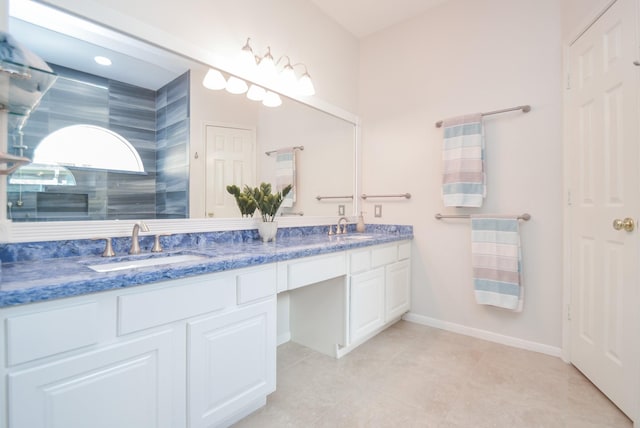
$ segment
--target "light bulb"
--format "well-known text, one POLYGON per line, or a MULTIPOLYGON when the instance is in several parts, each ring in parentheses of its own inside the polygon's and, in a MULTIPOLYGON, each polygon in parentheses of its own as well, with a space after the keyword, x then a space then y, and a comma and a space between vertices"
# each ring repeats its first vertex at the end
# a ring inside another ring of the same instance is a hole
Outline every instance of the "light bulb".
POLYGON ((248 89, 247 83, 245 81, 233 76, 230 76, 226 84, 226 90, 233 94, 240 94, 245 93, 248 89))
POLYGON ((280 74, 280 80, 282 85, 288 90, 292 91, 296 91, 298 83, 293 67, 289 64, 285 65, 283 70, 280 74))
POLYGON ((258 65, 258 69, 260 74, 262 74, 265 78, 270 79, 274 77, 277 72, 275 63, 270 51, 270 47, 269 46, 267 52, 265 55, 260 61, 258 65))
POLYGON ((298 83, 298 90, 300 95, 305 96, 311 96, 315 94, 315 89, 312 81, 308 72, 305 72, 300 79, 298 83))
POLYGON ((252 72, 256 67, 256 61, 255 56, 251 47, 249 44, 251 38, 248 38, 247 41, 241 50, 238 58, 238 62, 243 70, 247 72, 252 72))
POLYGON ((252 100, 255 101, 261 101, 265 98, 266 92, 262 87, 252 84, 249 88, 248 92, 247 93, 247 98, 252 100))
POLYGON ((225 88, 227 83, 220 71, 210 68, 207 72, 203 81, 203 86, 209 89, 216 90, 220 90, 225 88))
POLYGON ((108 66, 112 65, 112 61, 108 58, 104 56, 95 56, 94 59, 95 62, 100 65, 104 66, 108 66))
POLYGON ((264 106, 271 107, 277 107, 281 105, 282 101, 279 95, 273 92, 269 91, 267 91, 264 98, 262 102, 264 106))

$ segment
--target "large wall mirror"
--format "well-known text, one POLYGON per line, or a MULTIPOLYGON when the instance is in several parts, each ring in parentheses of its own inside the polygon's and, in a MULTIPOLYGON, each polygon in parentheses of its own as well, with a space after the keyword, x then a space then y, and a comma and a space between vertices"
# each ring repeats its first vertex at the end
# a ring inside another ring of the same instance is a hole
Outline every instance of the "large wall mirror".
POLYGON ((240 218, 240 213, 225 186, 232 184, 254 186, 262 182, 279 183, 295 179, 295 197, 282 210, 282 216, 333 216, 341 212, 352 215, 355 192, 355 128, 353 123, 285 97, 279 107, 267 107, 242 95, 207 89, 201 85, 209 67, 203 64, 84 21, 38 3, 21 0, 10 0, 9 33, 20 43, 46 61, 58 78, 29 116, 8 123, 7 150, 10 154, 32 158, 34 162, 19 169, 7 178, 7 218, 15 223, 93 220, 216 218, 240 218), (97 64, 95 57, 109 57, 111 65, 97 64))

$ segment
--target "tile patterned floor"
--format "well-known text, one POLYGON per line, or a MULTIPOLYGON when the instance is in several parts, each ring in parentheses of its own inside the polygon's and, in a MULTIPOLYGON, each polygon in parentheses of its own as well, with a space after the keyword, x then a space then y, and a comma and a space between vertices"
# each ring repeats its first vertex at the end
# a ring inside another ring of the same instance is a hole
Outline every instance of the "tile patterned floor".
POLYGON ((576 369, 557 358, 505 346, 407 322, 400 321, 341 359, 336 360, 291 342, 278 347, 277 391, 268 397, 267 405, 236 424, 236 428, 257 427, 311 427, 315 428, 362 427, 507 428, 632 428, 632 423, 582 375, 576 369))

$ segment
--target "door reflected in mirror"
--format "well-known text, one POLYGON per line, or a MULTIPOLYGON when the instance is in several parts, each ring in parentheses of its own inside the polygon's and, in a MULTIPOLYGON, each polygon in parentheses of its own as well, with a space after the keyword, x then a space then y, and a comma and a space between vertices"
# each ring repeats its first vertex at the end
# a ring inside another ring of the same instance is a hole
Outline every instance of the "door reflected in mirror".
MULTIPOLYGON (((41 4, 22 0, 10 0, 9 31, 16 39, 47 62, 59 77, 31 114, 16 127, 8 128, 7 147, 9 153, 32 158, 44 138, 62 128, 77 125, 90 125, 107 129, 123 137, 138 154, 145 173, 123 171, 103 166, 96 169, 70 159, 33 164, 7 181, 8 217, 15 221, 207 218, 241 218, 240 212, 225 186, 230 184, 255 186, 262 182, 271 182, 275 189, 295 180, 295 197, 281 211, 282 215, 324 216, 337 214, 340 205, 348 213, 353 212, 354 176, 354 124, 284 97, 280 107, 269 108, 242 95, 235 95, 223 90, 207 90, 202 84, 209 67, 205 65, 77 19, 41 4), (111 58, 112 66, 97 65, 92 59, 98 55, 111 58), (51 180, 54 174, 65 178, 65 185, 51 180), (321 199, 317 196, 348 196, 343 199, 321 199), (292 147, 305 147, 292 152, 292 147), (72 176, 76 185, 69 185, 72 176)), ((95 153, 93 137, 76 141, 90 153, 95 153)))

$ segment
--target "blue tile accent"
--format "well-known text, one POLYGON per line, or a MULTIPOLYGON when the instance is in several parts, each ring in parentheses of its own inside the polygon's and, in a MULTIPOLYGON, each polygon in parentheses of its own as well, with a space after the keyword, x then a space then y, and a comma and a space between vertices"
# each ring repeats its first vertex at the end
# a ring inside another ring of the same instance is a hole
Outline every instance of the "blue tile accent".
MULTIPOLYGON (((55 85, 47 93, 24 127, 25 156, 32 158, 34 149, 47 134, 63 127, 83 122, 109 128, 126 138, 140 154, 147 177, 101 171, 72 169, 78 186, 54 191, 89 195, 89 210, 75 212, 58 212, 54 207, 45 214, 37 209, 35 192, 44 191, 40 188, 11 185, 7 189, 9 201, 14 202, 11 214, 13 221, 90 220, 145 218, 188 218, 189 90, 190 78, 189 71, 156 91, 142 88, 54 65, 59 77, 55 85), (16 203, 21 196, 23 204, 16 203)), ((11 138, 18 138, 10 135, 9 147, 17 144, 11 138)))
POLYGON ((230 231, 177 234, 160 238, 166 252, 158 254, 149 253, 153 243, 153 236, 140 236, 140 244, 143 255, 127 256, 131 242, 129 237, 114 238, 112 244, 118 257, 112 260, 99 257, 104 248, 104 241, 82 240, 72 240, 28 243, 0 244, 0 254, 2 279, 0 283, 0 307, 43 301, 145 284, 158 281, 204 274, 362 247, 413 238, 413 226, 385 225, 368 225, 365 233, 371 239, 359 240, 348 238, 356 234, 351 230, 347 236, 327 236, 328 226, 317 226, 279 229, 276 242, 261 243, 256 229, 230 231), (165 257, 174 252, 194 252, 207 257, 204 261, 191 262, 102 273, 94 272, 87 265, 131 258, 165 257))

